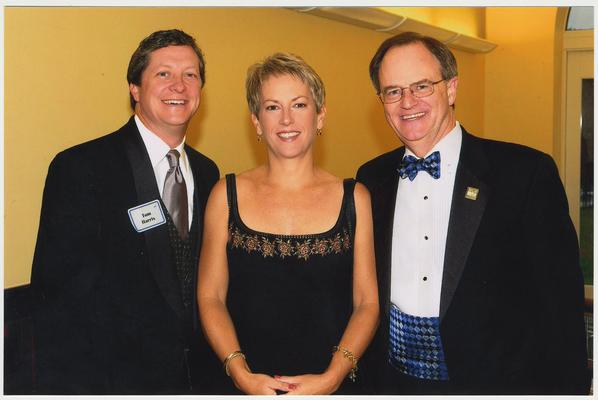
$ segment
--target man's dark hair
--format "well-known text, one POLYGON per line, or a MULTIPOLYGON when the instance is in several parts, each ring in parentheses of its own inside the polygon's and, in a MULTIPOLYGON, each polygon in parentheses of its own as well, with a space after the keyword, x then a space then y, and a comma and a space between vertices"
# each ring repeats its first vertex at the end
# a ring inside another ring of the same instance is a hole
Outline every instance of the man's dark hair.
MULTIPOLYGON (((199 58, 199 73, 201 80, 201 86, 205 85, 205 63, 202 51, 198 47, 194 38, 181 30, 175 29, 168 30, 156 31, 141 41, 138 47, 131 57, 127 72, 127 82, 140 86, 142 74, 149 64, 150 54, 158 49, 170 46, 190 46, 199 58)), ((130 93, 130 103, 133 110, 135 109, 136 101, 130 93)))
POLYGON ((403 32, 385 40, 380 46, 373 57, 370 63, 369 70, 370 78, 375 88, 378 95, 380 94, 379 70, 383 59, 386 53, 392 48, 400 46, 404 46, 415 43, 421 43, 433 54, 440 64, 440 71, 443 79, 448 80, 458 75, 456 59, 448 47, 443 43, 436 39, 413 32, 403 32))

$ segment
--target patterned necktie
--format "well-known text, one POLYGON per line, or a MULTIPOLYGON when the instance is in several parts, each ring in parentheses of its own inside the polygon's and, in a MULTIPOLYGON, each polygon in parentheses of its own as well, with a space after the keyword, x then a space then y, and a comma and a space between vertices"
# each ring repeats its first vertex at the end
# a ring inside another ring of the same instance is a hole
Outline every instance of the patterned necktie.
POLYGON ((417 175, 419 171, 427 171, 434 179, 438 179, 440 176, 440 155, 439 151, 435 151, 424 159, 419 159, 413 156, 409 155, 403 158, 398 171, 401 178, 404 179, 408 177, 410 181, 413 181, 417 175))
POLYGON ((169 169, 166 175, 164 185, 162 197, 168 211, 178 231, 180 236, 183 240, 187 238, 188 234, 188 205, 186 184, 181 171, 179 163, 179 159, 180 153, 176 150, 171 150, 166 154, 169 164, 169 169))

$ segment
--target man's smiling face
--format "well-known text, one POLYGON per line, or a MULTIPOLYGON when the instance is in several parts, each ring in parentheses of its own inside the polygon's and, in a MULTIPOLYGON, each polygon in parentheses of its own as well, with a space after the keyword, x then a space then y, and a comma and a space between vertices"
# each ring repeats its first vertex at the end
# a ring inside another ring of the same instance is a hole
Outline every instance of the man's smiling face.
MULTIPOLYGON (((455 102, 458 77, 443 81, 434 85, 434 91, 430 96, 419 98, 413 96, 409 89, 405 89, 401 100, 388 104, 384 104, 385 115, 388 122, 402 142, 421 158, 443 137, 451 131, 455 125, 454 113, 451 106, 455 102)), ((442 79, 440 64, 434 55, 421 43, 414 43, 392 48, 384 55, 379 72, 380 87, 382 92, 393 87, 400 87, 405 88, 414 83, 424 81, 436 82, 442 79)))
POLYGON ((137 103, 134 110, 145 126, 160 137, 178 135, 184 135, 188 124, 191 118, 197 110, 201 100, 201 79, 199 73, 200 63, 198 57, 190 46, 167 46, 154 51, 150 55, 150 60, 147 67, 143 72, 140 86, 130 84, 130 91, 137 103))

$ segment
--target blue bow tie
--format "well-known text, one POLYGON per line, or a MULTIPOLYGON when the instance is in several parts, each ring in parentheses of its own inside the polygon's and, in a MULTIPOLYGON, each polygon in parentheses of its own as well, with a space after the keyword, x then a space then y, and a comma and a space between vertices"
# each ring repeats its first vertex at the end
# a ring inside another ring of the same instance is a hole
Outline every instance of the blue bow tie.
POLYGON ((398 170, 400 177, 403 179, 408 177, 410 181, 413 181, 417 175, 419 171, 427 171, 434 179, 438 179, 440 176, 440 155, 439 151, 435 151, 424 159, 419 159, 413 156, 409 155, 403 158, 403 159, 398 170))

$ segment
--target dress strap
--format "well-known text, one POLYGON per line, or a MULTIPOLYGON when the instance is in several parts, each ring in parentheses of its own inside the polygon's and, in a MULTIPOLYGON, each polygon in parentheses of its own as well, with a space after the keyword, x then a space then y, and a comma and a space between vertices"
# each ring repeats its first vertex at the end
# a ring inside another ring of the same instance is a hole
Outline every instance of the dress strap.
POLYGON ((234 214, 236 216, 237 204, 236 180, 235 174, 226 174, 225 178, 226 180, 227 195, 227 199, 229 211, 229 223, 234 214))
POLYGON ((345 212, 345 216, 347 220, 352 241, 354 240, 355 233, 356 219, 356 214, 354 198, 354 190, 356 182, 354 178, 346 178, 343 182, 344 190, 343 201, 345 202, 344 206, 345 212))

